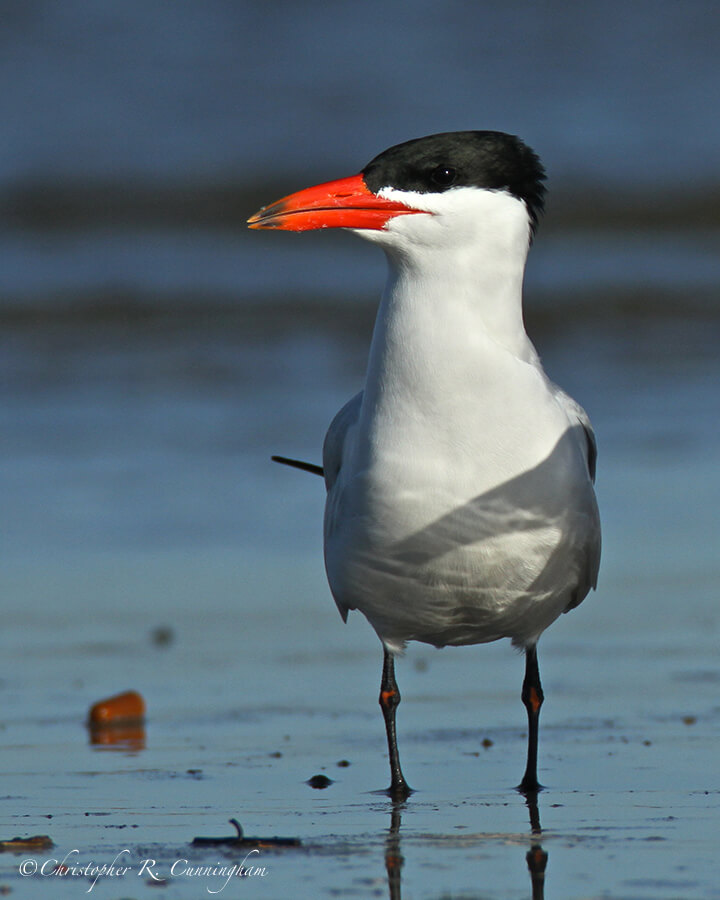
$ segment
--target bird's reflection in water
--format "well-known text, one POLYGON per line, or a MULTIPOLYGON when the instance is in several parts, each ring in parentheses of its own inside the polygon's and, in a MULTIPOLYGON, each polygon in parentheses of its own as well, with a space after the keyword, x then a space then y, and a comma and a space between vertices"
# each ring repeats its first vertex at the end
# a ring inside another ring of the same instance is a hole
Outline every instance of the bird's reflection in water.
POLYGON ((533 842, 530 849, 526 855, 526 860, 531 877, 532 889, 532 900, 544 900, 544 881, 548 855, 541 846, 541 839, 542 833, 540 821, 538 802, 538 791, 529 791, 524 794, 529 813, 531 832, 533 842))
POLYGON ((391 810, 391 821, 385 845, 385 860, 390 900, 400 900, 401 894, 401 874, 404 861, 400 847, 401 812, 405 807, 404 803, 393 802, 391 810))
MULTIPOLYGON (((544 881, 548 855, 543 849, 541 843, 542 832, 540 822, 537 791, 523 794, 529 813, 532 844, 526 855, 526 862, 531 878, 532 900, 544 900, 544 881)), ((402 874, 404 859, 401 850, 401 815, 406 806, 406 802, 392 802, 390 824, 385 843, 385 862, 388 884, 389 900, 401 900, 402 874)))

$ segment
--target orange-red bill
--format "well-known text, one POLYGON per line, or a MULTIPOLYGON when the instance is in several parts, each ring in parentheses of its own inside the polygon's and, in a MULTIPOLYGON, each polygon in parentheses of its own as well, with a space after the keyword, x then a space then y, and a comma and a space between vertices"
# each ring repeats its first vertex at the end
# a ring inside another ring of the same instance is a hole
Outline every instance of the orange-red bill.
POLYGON ((382 229, 389 220, 397 216, 420 212, 398 202, 379 197, 368 189, 361 174, 317 185, 287 196, 262 209, 247 221, 251 229, 276 229, 288 231, 302 231, 325 228, 337 228, 382 229))

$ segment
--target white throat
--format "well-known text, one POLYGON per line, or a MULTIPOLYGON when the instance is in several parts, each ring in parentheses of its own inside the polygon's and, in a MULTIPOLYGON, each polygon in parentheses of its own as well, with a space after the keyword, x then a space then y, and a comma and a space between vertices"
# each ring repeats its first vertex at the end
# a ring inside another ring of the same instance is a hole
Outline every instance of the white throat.
POLYGON ((473 345, 481 334, 523 360, 535 359, 535 352, 526 335, 522 312, 522 287, 530 237, 529 217, 524 203, 505 193, 471 188, 460 188, 440 194, 413 194, 385 188, 379 194, 403 201, 414 208, 427 210, 431 215, 410 215, 396 217, 381 231, 357 231, 360 235, 381 245, 386 252, 390 270, 377 320, 395 313, 402 315, 411 334, 420 337, 418 330, 424 326, 428 329, 427 339, 432 340, 432 333, 448 327, 460 347, 468 341, 473 345))
POLYGON ((387 254, 390 271, 377 317, 370 354, 366 390, 407 387, 417 394, 425 386, 428 391, 441 391, 450 384, 459 385, 487 377, 485 371, 496 352, 536 365, 538 357, 525 331, 522 314, 522 285, 530 235, 529 217, 524 203, 505 193, 468 188, 461 188, 440 194, 410 194, 385 188, 381 193, 433 214, 400 216, 390 221, 383 231, 357 231, 363 237, 381 245, 387 254))

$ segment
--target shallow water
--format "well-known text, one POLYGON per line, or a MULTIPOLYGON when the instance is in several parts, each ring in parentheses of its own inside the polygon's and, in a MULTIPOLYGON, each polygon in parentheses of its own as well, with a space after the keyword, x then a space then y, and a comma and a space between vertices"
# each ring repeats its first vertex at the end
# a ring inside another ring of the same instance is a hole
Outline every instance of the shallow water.
MULTIPOLYGON (((188 848, 193 837, 233 833, 227 819, 237 817, 248 835, 299 837, 301 848, 260 849, 265 872, 223 889, 227 896, 386 896, 388 859, 401 859, 402 892, 407 897, 531 896, 525 855, 535 842, 523 798, 513 790, 524 764, 524 713, 519 698, 523 660, 506 644, 440 651, 413 645, 398 667, 400 743, 406 775, 416 791, 393 822, 391 802, 375 792, 387 783, 383 727, 376 701, 382 656, 375 636, 357 613, 343 627, 325 585, 320 552, 322 486, 318 479, 270 464, 271 451, 317 459, 325 424, 361 376, 366 339, 337 323, 300 332, 270 316, 261 339, 244 322, 221 316, 187 327, 133 322, 12 331, 3 338, 19 381, 4 397, 3 484, 6 560, 0 580, 6 608, 0 646, 3 700, 1 837, 47 833, 57 845, 51 853, 0 856, 0 881, 20 897, 36 896, 46 881, 18 874, 23 858, 56 858, 110 864, 118 853, 135 868, 120 880, 100 879, 92 893, 106 897, 154 895, 142 860, 156 859, 154 874, 168 877, 167 896, 194 897, 219 888, 218 877, 185 875, 183 858, 208 864, 239 862, 238 852, 188 848), (132 686, 149 704, 144 742, 93 747, 83 722, 92 701, 132 686), (313 790, 304 782, 317 773, 333 779, 328 790, 313 790), (157 627, 171 628, 173 639, 160 647, 152 638, 157 627)), ((536 337, 550 372, 590 407, 601 445, 599 495, 606 532, 600 590, 542 637, 539 656, 547 700, 542 714, 540 815, 548 897, 718 897, 712 865, 718 822, 717 742, 718 690, 715 519, 718 479, 716 320, 627 316, 622 322, 583 317, 570 327, 556 317, 540 323, 536 337)), ((91 885, 82 878, 47 876, 57 896, 77 896, 91 885)))
POLYGON ((606 3, 519 5, 416 3, 355 5, 224 3, 177 5, 69 1, 9 5, 3 23, 0 171, 0 470, 3 624, 0 634, 0 840, 47 833, 54 849, 0 854, 0 890, 30 898, 167 896, 476 898, 533 896, 526 855, 539 844, 547 855, 547 898, 720 898, 716 873, 718 815, 718 508, 720 500, 717 117, 707 116, 718 93, 720 37, 716 4, 642 0, 611 16, 606 3), (516 131, 539 150, 551 177, 548 210, 529 260, 527 319, 547 369, 591 414, 600 444, 598 494, 605 529, 599 590, 542 636, 539 660, 546 697, 541 717, 539 835, 517 784, 525 761, 525 713, 519 698, 523 662, 507 643, 441 651, 413 645, 396 669, 403 696, 398 725, 404 771, 416 791, 399 810, 379 792, 388 782, 384 729, 377 703, 382 651, 369 626, 355 613, 344 627, 328 592, 321 561, 322 483, 269 462, 273 452, 318 461, 325 428, 336 410, 361 384, 374 308, 385 268, 380 254, 344 235, 291 236, 247 233, 243 222, 258 206, 307 183, 350 173, 391 143, 434 131, 471 127, 516 131), (145 695, 146 729, 114 744, 94 744, 84 723, 91 703, 129 687, 145 695), (246 864, 266 869, 236 880, 187 872, 189 866, 241 863, 246 851, 190 847, 195 836, 232 835, 231 816, 251 835, 297 837, 300 848, 262 847, 246 864), (116 859, 132 868, 121 877, 21 874, 22 860, 109 865, 116 859), (333 780, 324 791, 305 783, 319 773, 333 780))

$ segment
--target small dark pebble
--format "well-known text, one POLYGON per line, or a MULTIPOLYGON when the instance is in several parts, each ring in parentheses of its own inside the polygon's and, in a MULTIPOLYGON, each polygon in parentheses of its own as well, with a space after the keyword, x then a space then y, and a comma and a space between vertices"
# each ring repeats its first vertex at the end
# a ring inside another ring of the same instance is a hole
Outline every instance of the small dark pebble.
POLYGON ((349 760, 343 759, 339 761, 335 764, 339 767, 348 767, 352 764, 348 761, 349 760))
POLYGON ((168 626, 159 626, 151 630, 151 640, 154 645, 160 647, 165 647, 170 645, 174 640, 174 633, 172 628, 168 626))
POLYGON ((311 788, 320 790, 328 788, 334 782, 326 776, 321 774, 317 774, 307 780, 306 784, 308 784, 311 788))
POLYGON ((488 748, 492 747, 494 742, 490 739, 488 738, 484 738, 481 743, 482 747, 487 749, 488 748))

